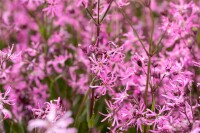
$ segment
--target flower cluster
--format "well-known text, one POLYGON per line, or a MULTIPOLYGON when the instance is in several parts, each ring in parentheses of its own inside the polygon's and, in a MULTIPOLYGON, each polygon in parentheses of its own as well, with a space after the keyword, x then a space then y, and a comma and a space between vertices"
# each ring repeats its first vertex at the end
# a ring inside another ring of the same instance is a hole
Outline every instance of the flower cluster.
POLYGON ((0 9, 0 119, 0 132, 12 132, 63 133, 90 132, 88 133, 109 132, 116 133, 120 132, 164 133, 196 133, 200 132, 200 31, 200 2, 197 0, 171 0, 169 1, 157 0, 56 0, 1 0, 0 9))

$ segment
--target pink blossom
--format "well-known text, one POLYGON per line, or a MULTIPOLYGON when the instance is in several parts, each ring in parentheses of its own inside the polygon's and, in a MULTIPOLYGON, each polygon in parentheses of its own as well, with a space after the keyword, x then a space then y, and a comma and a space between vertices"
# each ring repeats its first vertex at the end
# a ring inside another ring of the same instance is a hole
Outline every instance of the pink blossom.
POLYGON ((72 113, 70 111, 66 112, 62 110, 62 107, 60 101, 62 99, 58 98, 59 99, 51 101, 48 103, 46 103, 46 107, 44 111, 41 109, 33 109, 33 111, 38 118, 34 119, 29 121, 28 130, 31 131, 35 128, 40 129, 45 129, 45 133, 60 133, 60 132, 64 133, 69 132, 76 133, 76 130, 77 129, 68 127, 69 125, 73 123, 73 119, 71 117, 72 113))
POLYGON ((48 6, 42 10, 48 13, 47 14, 47 15, 56 16, 54 15, 58 16, 61 12, 62 10, 62 6, 60 0, 47 0, 48 6))

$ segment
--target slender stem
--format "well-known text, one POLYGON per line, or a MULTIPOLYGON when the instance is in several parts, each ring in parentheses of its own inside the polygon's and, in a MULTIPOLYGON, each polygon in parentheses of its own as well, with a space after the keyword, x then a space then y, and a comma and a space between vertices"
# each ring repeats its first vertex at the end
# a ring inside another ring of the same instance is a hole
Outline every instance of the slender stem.
MULTIPOLYGON (((94 94, 95 92, 93 87, 92 91, 92 95, 90 103, 90 120, 93 121, 92 118, 93 120, 94 111, 95 103, 94 94)), ((93 131, 93 125, 94 127, 93 123, 90 128, 89 126, 89 133, 92 133, 93 131)))
POLYGON ((98 0, 98 21, 97 19, 99 25, 100 23, 100 0, 98 0))
MULTIPOLYGON (((95 20, 92 14, 89 10, 88 7, 87 9, 85 5, 82 1, 82 5, 85 7, 86 11, 94 22, 96 27, 96 42, 97 48, 99 44, 100 28, 101 24, 106 16, 110 8, 112 3, 114 0, 111 1, 107 9, 102 18, 101 20, 100 17, 100 0, 98 0, 97 7, 98 5, 97 9, 98 8, 97 20, 95 20)), ((92 89, 91 86, 88 90, 88 91, 85 96, 82 102, 78 113, 75 120, 75 125, 77 125, 78 116, 79 116, 85 102, 90 93, 91 93, 90 106, 90 119, 93 119, 94 114, 95 100, 94 96, 95 92, 95 89, 92 89)), ((90 127, 89 129, 89 133, 92 133, 93 131, 93 127, 90 127)), ((91 83, 92 85, 93 83, 95 78, 94 77, 91 83)))
MULTIPOLYGON (((78 126, 77 123, 79 117, 82 110, 87 99, 89 95, 93 89, 90 87, 89 87, 89 88, 82 101, 77 114, 75 120, 75 124, 74 124, 76 128, 78 126)), ((93 84, 93 83, 95 79, 96 78, 93 78, 90 84, 90 86, 93 84)))
POLYGON ((19 128, 20 126, 21 133, 25 133, 25 131, 22 121, 19 122, 19 128))
MULTIPOLYGON (((151 66, 151 56, 149 56, 148 59, 148 68, 147 73, 146 86, 145 88, 144 101, 147 108, 147 102, 148 92, 148 88, 150 80, 151 66)), ((149 46, 149 50, 150 52, 150 48, 149 46)), ((150 45, 151 45, 151 44, 150 43, 150 45)))
POLYGON ((155 111, 155 93, 153 91, 152 96, 152 103, 151 110, 154 111, 155 111))
POLYGON ((154 55, 154 53, 155 55, 158 50, 160 46, 161 42, 163 39, 167 31, 168 25, 164 32, 161 36, 157 44, 155 49, 152 54, 154 55))
MULTIPOLYGON (((96 37, 97 42, 98 43, 96 43, 98 48, 99 44, 100 29, 101 24, 100 19, 100 0, 98 0, 98 8, 97 6, 98 10, 98 15, 97 20, 98 18, 96 26, 96 31, 97 39, 96 37)), ((94 92, 95 94, 95 89, 92 89, 92 95, 90 103, 90 118, 93 119, 94 111, 95 103, 94 92)), ((93 131, 93 127, 90 127, 89 129, 89 133, 92 133, 93 131)))
MULTIPOLYGON (((98 15, 96 27, 97 36, 96 41, 97 39, 97 47, 99 45, 99 41, 100 29, 100 0, 98 0, 98 8, 97 6, 98 10, 98 15)), ((94 97, 95 89, 92 89, 92 95, 90 103, 91 104, 90 107, 90 117, 91 119, 94 113, 94 104, 95 100, 94 97)), ((92 129, 89 131, 92 132, 92 129)))
POLYGON ((153 87, 155 88, 151 87, 152 93, 152 103, 151 110, 154 111, 155 109, 155 101, 156 103, 155 96, 155 92, 161 84, 166 75, 163 75, 162 79, 160 81, 157 85, 158 86, 153 87))
MULTIPOLYGON (((122 8, 118 7, 120 8, 118 8, 119 10, 127 21, 131 27, 134 33, 138 39, 140 43, 142 46, 142 47, 148 56, 148 54, 149 54, 145 47, 143 42, 138 33, 136 29, 134 28, 131 20, 122 8)), ((116 1, 115 3, 117 4, 116 1)))
POLYGON ((147 103, 148 91, 150 79, 151 73, 151 65, 152 51, 153 41, 154 27, 154 18, 153 13, 150 7, 149 9, 152 23, 151 31, 150 40, 149 49, 148 54, 149 52, 148 57, 148 67, 147 74, 146 85, 145 89, 144 100, 146 106, 146 108, 148 104, 147 103))
POLYGON ((97 19, 96 30, 96 36, 97 34, 96 40, 96 44, 98 48, 99 42, 100 28, 101 24, 100 19, 100 0, 98 0, 98 19, 97 17, 98 21, 97 19))
POLYGON ((194 114, 192 106, 192 89, 191 87, 190 94, 190 105, 189 103, 192 114, 193 120, 194 122, 194 114))
POLYGON ((82 1, 82 5, 85 7, 86 11, 91 18, 94 22, 96 25, 97 23, 92 14, 89 10, 88 7, 87 9, 85 5, 82 1))
POLYGON ((100 23, 103 21, 109 10, 114 0, 111 0, 111 1, 108 6, 108 7, 105 12, 101 20, 100 19, 100 23))
MULTIPOLYGON (((145 108, 147 108, 148 103, 147 100, 148 96, 148 92, 149 84, 151 76, 151 60, 153 55, 152 54, 153 39, 154 29, 154 24, 155 26, 154 21, 154 16, 152 11, 150 7, 149 8, 150 13, 152 24, 151 31, 150 40, 149 49, 148 54, 149 52, 148 57, 148 64, 147 77, 145 91, 144 98, 145 106, 146 104, 145 108)), ((153 93, 152 95, 152 108, 154 108, 155 104, 155 97, 154 99, 155 95, 153 93)), ((148 133, 149 127, 146 127, 145 125, 145 131, 143 132, 148 133)))
POLYGON ((150 14, 152 23, 151 31, 150 42, 151 46, 150 44, 151 47, 153 43, 153 39, 154 29, 155 23, 154 25, 155 21, 154 23, 154 17, 152 9, 149 7, 150 14))
POLYGON ((90 112, 90 116, 91 118, 94 113, 94 99, 95 101, 94 96, 94 89, 92 89, 92 96, 91 101, 90 112))
POLYGON ((83 108, 88 96, 89 96, 90 93, 92 89, 91 88, 90 86, 82 101, 77 114, 75 120, 75 124, 74 124, 76 128, 78 125, 77 126, 78 122, 77 124, 78 120, 78 119, 83 108))

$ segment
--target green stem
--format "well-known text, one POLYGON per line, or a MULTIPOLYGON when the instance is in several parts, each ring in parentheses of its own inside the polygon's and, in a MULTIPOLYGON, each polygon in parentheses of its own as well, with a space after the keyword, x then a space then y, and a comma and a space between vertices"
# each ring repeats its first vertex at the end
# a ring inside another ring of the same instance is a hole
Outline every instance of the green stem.
POLYGON ((77 126, 78 122, 78 119, 82 110, 87 99, 92 89, 90 86, 82 101, 77 114, 75 120, 75 125, 74 123, 75 127, 79 128, 78 127, 78 124, 77 126))
POLYGON ((152 93, 152 103, 151 110, 154 111, 155 109, 155 104, 156 100, 155 99, 155 95, 153 91, 152 93))
MULTIPOLYGON (((149 56, 148 61, 148 68, 147 73, 146 86, 145 88, 144 101, 147 109, 147 102, 148 92, 148 88, 150 80, 151 66, 151 56, 149 56)), ((150 47, 149 48, 150 50, 150 47)))
POLYGON ((95 92, 93 88, 92 91, 92 97, 90 103, 90 121, 88 121, 93 123, 91 125, 90 123, 89 132, 90 133, 94 132, 93 131, 93 128, 94 124, 93 126, 94 115, 94 111, 95 103, 94 94, 95 92))
POLYGON ((150 7, 149 9, 152 23, 151 31, 150 40, 149 50, 148 53, 149 53, 148 56, 148 64, 147 77, 145 90, 144 99, 144 101, 147 109, 148 102, 147 104, 148 91, 149 85, 151 74, 151 65, 152 51, 153 41, 154 27, 154 18, 153 13, 150 7))
POLYGON ((25 130, 21 121, 19 123, 19 128, 20 126, 21 133, 25 133, 25 130))
MULTIPOLYGON (((146 106, 145 107, 145 111, 148 105, 147 99, 148 97, 148 91, 151 75, 151 59, 153 55, 152 54, 153 39, 154 31, 154 24, 155 26, 154 22, 154 18, 153 13, 150 7, 149 8, 150 13, 152 24, 151 30, 150 41, 149 49, 148 54, 149 52, 148 57, 148 64, 147 77, 145 91, 144 97, 144 101, 146 106)), ((153 99, 152 103, 153 109, 155 105, 155 98, 153 97, 155 97, 152 93, 153 98, 152 96, 152 101, 153 99)), ((149 127, 150 126, 145 126, 144 131, 146 133, 148 133, 149 127)))
MULTIPOLYGON (((96 29, 97 39, 96 37, 97 43, 97 48, 99 46, 99 42, 100 30, 100 24, 101 26, 100 19, 100 0, 98 0, 98 19, 97 17, 98 21, 97 19, 96 29)), ((90 121, 93 121, 94 117, 94 113, 95 103, 95 98, 94 97, 95 91, 96 90, 92 89, 92 96, 90 102, 90 121)), ((89 126, 89 133, 92 133, 93 131, 93 125, 94 127, 93 123, 90 128, 89 126)))

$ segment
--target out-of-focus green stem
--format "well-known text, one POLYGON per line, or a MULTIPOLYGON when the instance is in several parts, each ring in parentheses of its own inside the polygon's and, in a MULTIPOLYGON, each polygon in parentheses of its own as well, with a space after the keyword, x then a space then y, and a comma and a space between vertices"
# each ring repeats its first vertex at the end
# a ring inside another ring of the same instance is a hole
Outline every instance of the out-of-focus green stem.
POLYGON ((21 133, 25 133, 25 131, 24 127, 22 123, 22 121, 19 122, 19 128, 20 126, 21 133))
POLYGON ((77 124, 78 124, 77 121, 78 123, 78 119, 82 110, 87 99, 92 89, 90 86, 82 101, 77 114, 75 120, 75 125, 74 123, 75 127, 79 127, 78 126, 77 124))

